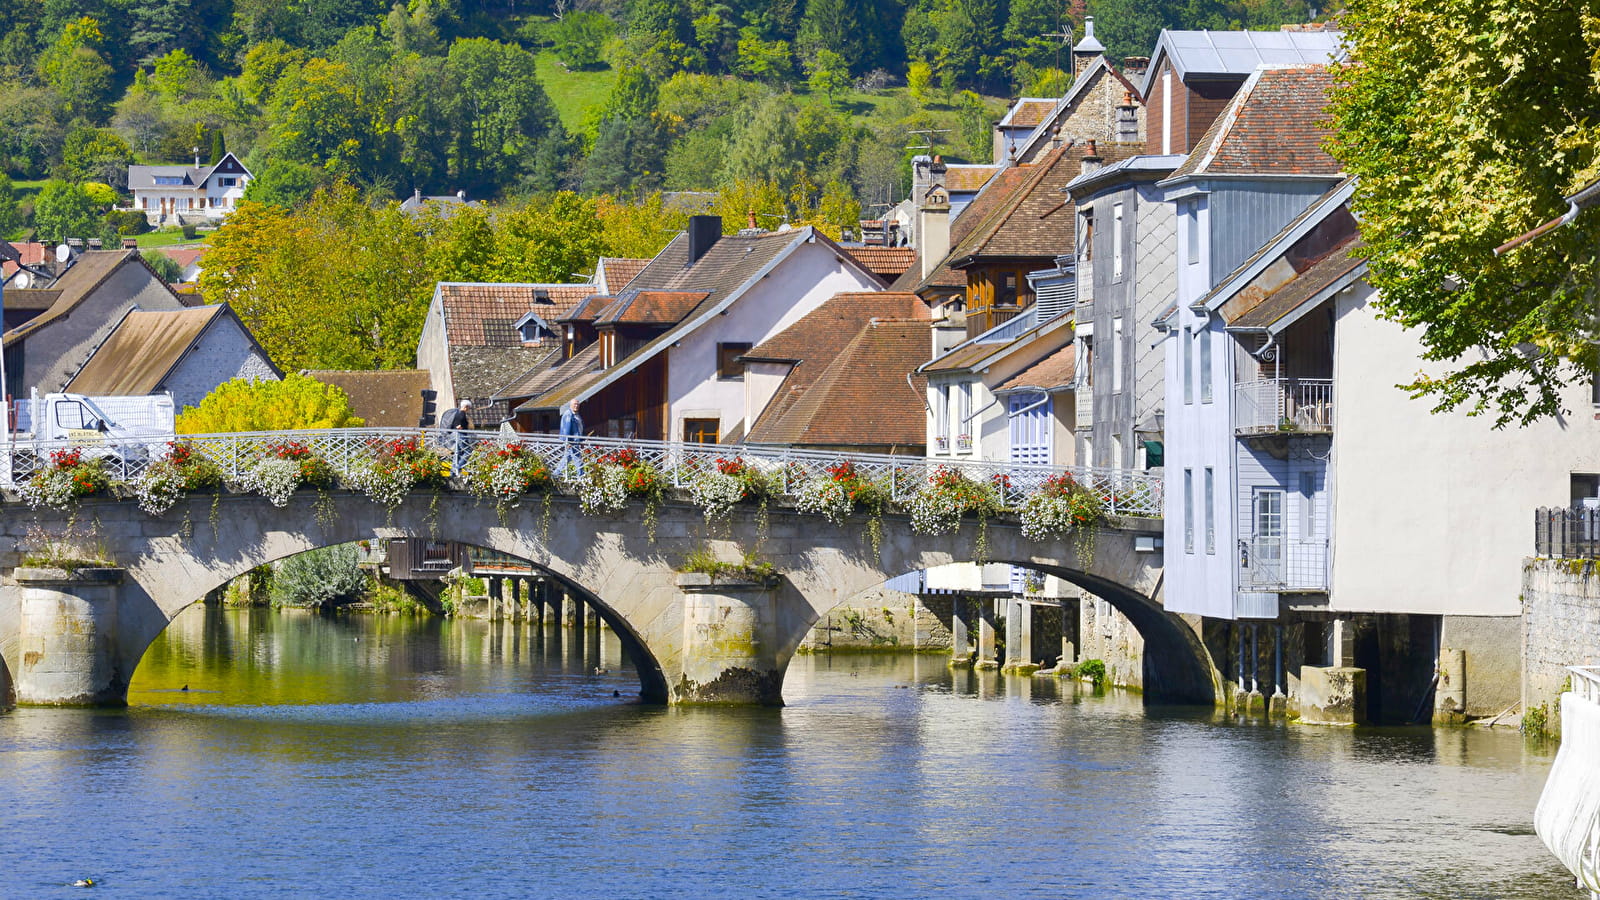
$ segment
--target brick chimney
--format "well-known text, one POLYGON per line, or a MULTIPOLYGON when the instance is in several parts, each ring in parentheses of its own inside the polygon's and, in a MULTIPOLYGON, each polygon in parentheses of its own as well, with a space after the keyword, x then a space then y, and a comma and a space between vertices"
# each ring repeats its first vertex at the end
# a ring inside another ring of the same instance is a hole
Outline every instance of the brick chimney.
POLYGON ((1081 158, 1081 173, 1086 174, 1100 169, 1103 160, 1099 155, 1096 141, 1090 139, 1085 146, 1081 158))
POLYGON ((1139 129, 1137 109, 1132 91, 1125 91, 1123 101, 1117 108, 1115 134, 1115 138, 1118 142, 1131 143, 1139 141, 1139 129))

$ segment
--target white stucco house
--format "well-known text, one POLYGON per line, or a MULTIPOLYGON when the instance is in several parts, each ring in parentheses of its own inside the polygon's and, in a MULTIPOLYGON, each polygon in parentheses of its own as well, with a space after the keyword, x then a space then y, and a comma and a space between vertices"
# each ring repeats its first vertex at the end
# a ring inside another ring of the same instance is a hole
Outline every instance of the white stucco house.
POLYGON ((197 156, 195 165, 129 165, 128 188, 133 195, 132 208, 144 212, 152 225, 218 223, 236 208, 252 175, 231 152, 217 162, 208 166, 201 166, 197 156))

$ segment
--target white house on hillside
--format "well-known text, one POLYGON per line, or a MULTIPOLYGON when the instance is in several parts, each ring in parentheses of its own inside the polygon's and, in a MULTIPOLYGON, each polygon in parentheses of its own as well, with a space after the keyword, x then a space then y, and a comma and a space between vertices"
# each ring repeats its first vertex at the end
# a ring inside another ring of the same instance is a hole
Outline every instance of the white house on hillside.
POLYGON ((145 212, 150 222, 155 225, 215 222, 222 220, 237 206, 252 175, 232 153, 226 153, 221 160, 211 166, 200 166, 197 157, 195 166, 176 165, 154 166, 130 165, 128 176, 129 189, 133 196, 132 208, 145 212))

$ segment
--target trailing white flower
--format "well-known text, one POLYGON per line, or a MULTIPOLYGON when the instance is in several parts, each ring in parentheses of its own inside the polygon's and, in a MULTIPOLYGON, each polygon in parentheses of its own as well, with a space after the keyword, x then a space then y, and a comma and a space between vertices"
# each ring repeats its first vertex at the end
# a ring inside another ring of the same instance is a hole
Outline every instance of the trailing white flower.
POLYGON ((284 508, 301 482, 302 472, 300 463, 294 460, 271 458, 261 460, 244 475, 243 482, 247 489, 261 494, 275 507, 284 508))
POLYGON ((1019 512, 1022 534, 1030 540, 1039 541, 1064 535, 1074 527, 1074 511, 1072 498, 1068 495, 1037 493, 1026 498, 1019 512))
POLYGON ((65 469, 51 467, 39 470, 35 475, 18 488, 18 493, 31 508, 37 509, 43 506, 59 511, 66 511, 75 505, 78 496, 74 488, 72 472, 65 469))
POLYGON ((413 486, 416 479, 408 466, 395 466, 386 471, 373 460, 359 465, 345 474, 345 478, 352 486, 366 494, 369 499, 392 510, 401 505, 413 486))
POLYGON ((526 477, 520 466, 508 462, 493 468, 487 486, 490 494, 499 502, 514 505, 523 496, 526 477))
POLYGON ((700 507, 708 521, 726 517, 745 496, 745 482, 742 478, 713 470, 700 473, 690 486, 690 495, 693 502, 700 507))
POLYGON ((578 481, 577 487, 583 513, 590 515, 621 512, 628 502, 627 482, 628 472, 624 467, 615 465, 597 465, 592 467, 587 476, 578 481))
POLYGON ((797 511, 808 514, 816 514, 824 516, 827 520, 836 525, 842 524, 855 505, 841 484, 830 476, 821 476, 812 479, 799 486, 795 493, 795 504, 797 511))
POLYGON ((186 481, 185 474, 174 466, 156 463, 149 466, 133 485, 135 496, 142 511, 152 516, 162 516, 182 497, 186 481))
POLYGON ((960 519, 966 508, 960 499, 948 493, 925 488, 910 500, 908 506, 913 531, 928 535, 939 535, 953 532, 959 527, 960 519))

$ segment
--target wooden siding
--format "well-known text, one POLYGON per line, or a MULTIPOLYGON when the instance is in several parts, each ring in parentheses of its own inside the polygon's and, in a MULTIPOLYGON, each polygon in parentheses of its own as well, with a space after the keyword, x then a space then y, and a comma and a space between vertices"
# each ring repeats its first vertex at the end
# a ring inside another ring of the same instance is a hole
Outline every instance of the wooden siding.
POLYGON ((611 432, 610 423, 630 419, 634 420, 633 434, 622 433, 615 436, 652 440, 666 440, 667 376, 667 353, 661 353, 646 361, 605 388, 597 395, 581 403, 579 411, 588 433, 609 436, 611 432))

